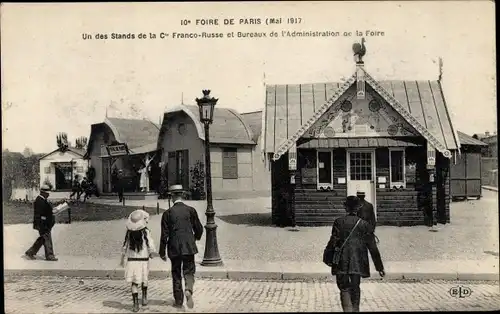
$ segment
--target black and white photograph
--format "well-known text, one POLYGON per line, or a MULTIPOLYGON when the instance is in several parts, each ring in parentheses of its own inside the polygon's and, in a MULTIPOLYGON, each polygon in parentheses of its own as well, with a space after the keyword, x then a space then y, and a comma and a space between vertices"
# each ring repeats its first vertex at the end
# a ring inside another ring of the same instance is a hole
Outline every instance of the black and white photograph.
POLYGON ((495 5, 493 1, 246 1, 208 2, 153 2, 5 3, 1 4, 2 200, 4 284, 4 313, 148 313, 490 311, 500 310, 499 236, 495 5))

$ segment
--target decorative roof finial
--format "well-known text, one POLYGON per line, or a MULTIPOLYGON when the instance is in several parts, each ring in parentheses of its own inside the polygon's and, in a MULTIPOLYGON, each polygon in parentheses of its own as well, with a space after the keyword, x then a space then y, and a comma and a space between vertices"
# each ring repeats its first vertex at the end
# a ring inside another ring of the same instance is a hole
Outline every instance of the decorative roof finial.
POLYGON ((202 90, 203 96, 205 98, 209 98, 210 96, 209 97, 210 91, 211 90, 202 90))
POLYGON ((366 53, 365 41, 364 37, 362 38, 361 39, 361 43, 354 43, 352 47, 356 64, 364 64, 363 60, 362 59, 363 57, 366 53))

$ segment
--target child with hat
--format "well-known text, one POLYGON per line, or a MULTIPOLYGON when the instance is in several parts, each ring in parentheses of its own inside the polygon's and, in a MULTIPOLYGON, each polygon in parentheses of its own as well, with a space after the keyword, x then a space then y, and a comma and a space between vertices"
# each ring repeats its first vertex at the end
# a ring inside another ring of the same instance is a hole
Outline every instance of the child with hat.
POLYGON ((147 226, 149 215, 142 210, 134 210, 129 216, 126 225, 127 229, 125 239, 123 244, 121 266, 125 268, 125 278, 128 283, 131 283, 131 287, 133 300, 133 312, 139 311, 138 290, 140 284, 142 288, 142 305, 147 306, 147 294, 149 267, 149 260, 155 251, 155 246, 150 231, 147 226))

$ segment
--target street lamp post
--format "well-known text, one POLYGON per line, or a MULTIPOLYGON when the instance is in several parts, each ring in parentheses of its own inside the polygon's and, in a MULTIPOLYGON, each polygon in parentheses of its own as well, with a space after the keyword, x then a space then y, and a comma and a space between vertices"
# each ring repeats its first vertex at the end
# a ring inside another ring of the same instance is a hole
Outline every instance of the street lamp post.
POLYGON ((196 101, 199 107, 200 115, 200 121, 204 124, 205 138, 205 171, 207 206, 206 212, 207 222, 205 226, 206 234, 206 242, 204 256, 201 266, 222 266, 223 264, 219 254, 216 231, 217 227, 214 220, 215 212, 213 208, 212 199, 211 170, 210 151, 209 128, 213 121, 214 108, 218 100, 217 98, 210 97, 210 90, 203 90, 203 96, 200 100, 197 97, 196 101))

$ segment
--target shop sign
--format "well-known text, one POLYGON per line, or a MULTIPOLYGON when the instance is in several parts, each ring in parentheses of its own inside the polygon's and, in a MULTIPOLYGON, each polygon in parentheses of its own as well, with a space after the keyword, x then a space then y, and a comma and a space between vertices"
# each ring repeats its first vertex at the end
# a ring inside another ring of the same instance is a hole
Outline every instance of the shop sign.
POLYGON ((127 155, 128 153, 128 148, 126 144, 122 143, 117 143, 119 144, 108 145, 107 148, 108 154, 111 156, 118 156, 127 155))

